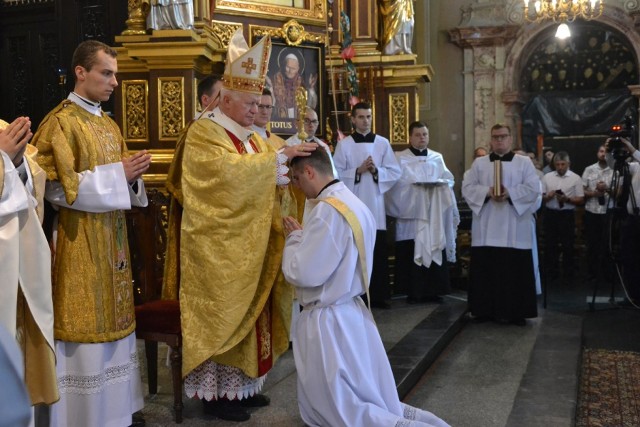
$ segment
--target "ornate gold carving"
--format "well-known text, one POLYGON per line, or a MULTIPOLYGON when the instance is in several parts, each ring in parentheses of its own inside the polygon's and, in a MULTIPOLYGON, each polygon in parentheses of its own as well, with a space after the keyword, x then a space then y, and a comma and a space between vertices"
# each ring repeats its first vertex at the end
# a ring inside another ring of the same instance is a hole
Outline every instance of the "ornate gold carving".
POLYGON ((158 81, 159 117, 158 123, 159 137, 159 141, 171 141, 175 140, 179 132, 184 126, 185 122, 184 115, 185 108, 184 101, 184 79, 181 77, 160 77, 158 81))
POLYGON ((146 19, 149 12, 149 2, 141 0, 128 0, 128 18, 126 21, 127 28, 122 33, 122 35, 142 35, 146 34, 146 19))
POLYGON ((389 120, 390 138, 391 144, 406 144, 408 141, 409 97, 409 93, 395 93, 389 95, 390 115, 389 120))
POLYGON ((276 20, 279 16, 283 19, 290 18, 324 24, 326 15, 326 1, 322 0, 313 0, 304 3, 309 6, 301 7, 295 7, 277 6, 266 0, 261 1, 259 0, 246 1, 242 0, 215 0, 215 13, 224 13, 245 16, 267 15, 276 20))
POLYGON ((148 89, 148 82, 145 80, 122 80, 123 124, 123 133, 126 142, 144 142, 148 141, 148 89))
POLYGON ((213 20, 211 22, 211 27, 205 26, 205 32, 210 35, 213 40, 217 42, 220 48, 227 49, 232 36, 238 28, 242 28, 244 26, 240 23, 237 23, 213 20))
POLYGON ((250 25, 250 35, 253 45, 257 39, 268 35, 274 38, 280 38, 284 39, 288 46, 297 46, 304 42, 309 42, 323 44, 325 43, 325 35, 320 33, 311 33, 306 31, 304 27, 295 20, 289 20, 280 28, 250 25))

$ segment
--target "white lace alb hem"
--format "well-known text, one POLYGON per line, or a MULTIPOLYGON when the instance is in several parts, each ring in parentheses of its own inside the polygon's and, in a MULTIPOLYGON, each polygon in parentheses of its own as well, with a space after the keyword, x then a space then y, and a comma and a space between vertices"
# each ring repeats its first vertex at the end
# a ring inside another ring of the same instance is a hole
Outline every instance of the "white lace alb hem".
POLYGON ((209 360, 199 366, 187 375, 184 380, 184 384, 185 394, 190 398, 196 396, 201 399, 203 398, 208 401, 219 398, 225 397, 231 400, 236 399, 241 400, 254 395, 260 391, 263 387, 266 375, 256 378, 247 377, 241 369, 230 366, 218 364, 209 360))
POLYGON ((58 387, 60 393, 71 394, 94 394, 102 392, 105 387, 114 384, 129 381, 132 374, 138 375, 139 371, 139 362, 137 353, 131 353, 129 361, 123 364, 105 368, 102 372, 92 375, 83 375, 68 373, 58 377, 58 387))

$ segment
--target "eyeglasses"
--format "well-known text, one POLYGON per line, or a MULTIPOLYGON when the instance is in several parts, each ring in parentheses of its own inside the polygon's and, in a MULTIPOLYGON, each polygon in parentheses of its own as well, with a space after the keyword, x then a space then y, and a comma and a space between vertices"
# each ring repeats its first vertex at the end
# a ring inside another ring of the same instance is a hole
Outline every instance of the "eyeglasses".
POLYGON ((501 141, 506 139, 511 136, 509 135, 511 134, 501 134, 499 135, 491 135, 491 139, 497 141, 501 141))
POLYGON ((258 109, 263 110, 267 110, 269 111, 273 109, 274 107, 271 105, 258 104, 258 109))
POLYGON ((304 119, 304 124, 317 124, 320 122, 317 120, 304 119))

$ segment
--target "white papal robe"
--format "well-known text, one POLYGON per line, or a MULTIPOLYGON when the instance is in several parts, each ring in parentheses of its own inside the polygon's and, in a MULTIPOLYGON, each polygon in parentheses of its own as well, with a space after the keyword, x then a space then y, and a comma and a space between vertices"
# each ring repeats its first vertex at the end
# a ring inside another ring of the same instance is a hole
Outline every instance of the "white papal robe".
MULTIPOLYGON (((56 369, 61 400, 51 407, 51 427, 65 427, 79 425, 91 425, 109 427, 121 427, 131 425, 131 414, 142 409, 144 404, 135 333, 115 341, 98 343, 80 343, 55 340, 57 363, 56 369)), ((146 206, 148 202, 143 181, 138 179, 136 191, 127 183, 122 162, 97 166, 93 169, 78 173, 80 183, 77 196, 72 206, 67 203, 61 183, 54 181, 47 181, 45 198, 55 206, 96 213, 131 209, 131 206, 146 206)), ((101 109, 85 103, 72 92, 67 98, 93 115, 101 116, 101 109)))
MULTIPOLYGON (((371 315, 360 297, 366 289, 353 230, 340 212, 326 202, 309 201, 317 204, 310 211, 303 230, 294 231, 288 236, 283 257, 283 272, 287 281, 295 286, 298 300, 305 307, 292 331, 294 355, 298 378, 298 399, 301 416, 308 426, 356 426, 446 426, 447 424, 432 414, 403 404, 399 400, 392 372, 378 331, 371 315)), ((360 224, 363 236, 367 275, 371 275, 374 245, 376 233, 375 222, 369 210, 342 182, 336 182, 323 190, 318 199, 336 198, 348 206, 360 224)))
POLYGON ((362 142, 355 143, 353 135, 340 140, 336 148, 333 160, 340 178, 345 184, 372 212, 376 221, 377 230, 386 230, 386 216, 384 195, 395 183, 402 173, 389 142, 386 138, 376 135, 373 143, 362 142), (372 173, 357 174, 357 169, 370 155, 378 170, 377 175, 377 183, 372 173))

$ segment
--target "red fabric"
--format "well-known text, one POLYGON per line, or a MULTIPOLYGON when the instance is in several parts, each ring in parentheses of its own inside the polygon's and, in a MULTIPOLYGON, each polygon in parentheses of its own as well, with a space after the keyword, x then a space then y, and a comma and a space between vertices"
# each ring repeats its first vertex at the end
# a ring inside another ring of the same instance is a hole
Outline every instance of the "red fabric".
POLYGON ((180 311, 179 301, 175 300, 155 300, 135 307, 136 327, 137 331, 166 333, 177 334, 181 334, 180 311))

